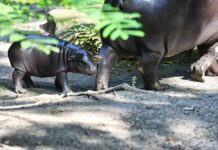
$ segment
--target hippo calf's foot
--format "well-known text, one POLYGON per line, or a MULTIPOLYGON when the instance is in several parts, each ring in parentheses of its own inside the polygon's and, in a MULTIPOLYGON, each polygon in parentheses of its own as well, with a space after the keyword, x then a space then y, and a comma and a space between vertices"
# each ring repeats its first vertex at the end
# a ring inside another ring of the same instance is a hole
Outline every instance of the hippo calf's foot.
POLYGON ((61 93, 61 97, 66 97, 70 95, 72 95, 73 92, 70 88, 68 84, 68 81, 66 72, 61 72, 57 74, 55 81, 55 85, 57 89, 61 89, 63 92, 61 93))
POLYGON ((13 81, 15 85, 15 92, 19 94, 19 93, 22 94, 28 93, 27 92, 27 90, 22 87, 22 80, 26 73, 20 70, 16 69, 15 69, 12 75, 13 81))
POLYGON ((15 88, 15 92, 18 94, 26 94, 28 90, 27 90, 23 88, 15 88))

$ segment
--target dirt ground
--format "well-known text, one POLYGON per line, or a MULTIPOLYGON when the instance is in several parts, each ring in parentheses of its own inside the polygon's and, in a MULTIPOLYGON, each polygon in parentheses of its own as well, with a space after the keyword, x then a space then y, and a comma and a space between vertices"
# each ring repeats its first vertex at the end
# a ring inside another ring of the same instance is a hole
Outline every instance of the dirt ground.
MULTIPOLYGON (((53 83, 54 78, 33 78, 33 79, 38 88, 29 90, 28 94, 17 96, 14 92, 11 75, 13 70, 9 63, 7 55, 7 50, 10 44, 1 42, 0 47, 0 149, 9 150, 30 150, 77 149, 85 149, 89 150, 104 149, 119 149, 172 150, 214 150, 218 149, 218 77, 207 77, 205 83, 201 83, 192 81, 187 70, 190 64, 182 65, 178 64, 168 65, 161 65, 159 70, 162 83, 166 83, 170 84, 170 89, 162 92, 156 92, 148 91, 144 94, 131 92, 121 91, 115 93, 102 95, 102 99, 96 100, 83 96, 61 98, 53 83)), ((131 84, 131 77, 137 75, 137 87, 142 87, 142 80, 131 65, 128 69, 123 69, 115 68, 111 74, 110 87, 125 82, 131 84)), ((88 76, 69 73, 70 85, 74 91, 83 91, 94 88, 94 76, 88 76)))

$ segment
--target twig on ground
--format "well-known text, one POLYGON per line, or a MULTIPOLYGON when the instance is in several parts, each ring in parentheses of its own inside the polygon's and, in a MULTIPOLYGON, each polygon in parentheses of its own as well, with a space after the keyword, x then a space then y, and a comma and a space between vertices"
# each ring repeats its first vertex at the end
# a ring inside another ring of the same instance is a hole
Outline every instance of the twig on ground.
POLYGON ((69 96, 81 96, 83 95, 92 97, 97 100, 98 100, 102 99, 97 95, 99 94, 103 94, 110 93, 116 91, 124 90, 138 93, 143 93, 147 94, 147 91, 136 88, 129 85, 125 83, 123 84, 121 84, 114 87, 110 87, 109 89, 97 91, 93 91, 89 90, 85 92, 78 92, 70 94, 69 96))

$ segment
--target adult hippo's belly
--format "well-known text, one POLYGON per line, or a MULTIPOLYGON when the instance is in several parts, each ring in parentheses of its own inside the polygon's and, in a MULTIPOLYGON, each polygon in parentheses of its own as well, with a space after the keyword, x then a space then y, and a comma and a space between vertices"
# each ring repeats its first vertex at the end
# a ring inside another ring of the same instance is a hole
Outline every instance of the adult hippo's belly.
POLYGON ((101 60, 98 66, 98 72, 96 82, 97 90, 108 88, 109 70, 110 68, 120 55, 127 57, 137 57, 141 59, 141 63, 143 70, 142 74, 146 89, 159 90, 163 89, 167 86, 160 85, 156 73, 157 67, 162 57, 169 57, 192 48, 198 46, 201 51, 202 47, 206 48, 206 52, 199 61, 192 65, 191 69, 192 69, 194 80, 203 81, 205 71, 212 65, 217 66, 216 58, 218 54, 217 50, 218 44, 215 42, 218 42, 218 0, 187 0, 183 1, 173 0, 106 0, 105 3, 109 3, 116 7, 119 7, 122 12, 137 12, 141 14, 140 22, 144 25, 142 29, 146 34, 146 36, 142 38, 136 37, 131 37, 125 41, 120 39, 112 41, 108 38, 102 38, 103 45, 100 51, 101 60))

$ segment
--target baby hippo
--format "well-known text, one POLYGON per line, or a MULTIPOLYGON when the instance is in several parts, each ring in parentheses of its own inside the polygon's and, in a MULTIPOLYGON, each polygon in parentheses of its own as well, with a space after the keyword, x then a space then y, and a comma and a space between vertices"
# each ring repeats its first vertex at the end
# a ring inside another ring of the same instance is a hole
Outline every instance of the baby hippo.
MULTIPOLYGON (((9 59, 11 64, 15 69, 12 76, 13 77, 13 81, 15 85, 15 92, 24 94, 28 91, 22 87, 22 79, 28 87, 33 88, 34 86, 32 79, 31 81, 31 76, 43 77, 47 77, 56 76, 55 83, 56 88, 61 89, 64 96, 67 96, 71 90, 68 84, 67 73, 70 72, 85 74, 90 75, 96 73, 96 65, 91 61, 91 56, 88 52, 81 48, 77 46, 61 40, 58 40, 58 45, 51 45, 56 47, 61 51, 58 53, 51 52, 48 56, 37 48, 37 45, 33 44, 30 48, 22 49, 20 42, 13 43, 9 49, 8 54, 9 59)), ((45 36, 31 35, 26 37, 28 39, 37 40, 41 40, 45 39, 46 40, 51 39, 54 37, 45 36)), ((48 46, 52 44, 47 44, 48 46)))

